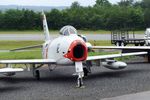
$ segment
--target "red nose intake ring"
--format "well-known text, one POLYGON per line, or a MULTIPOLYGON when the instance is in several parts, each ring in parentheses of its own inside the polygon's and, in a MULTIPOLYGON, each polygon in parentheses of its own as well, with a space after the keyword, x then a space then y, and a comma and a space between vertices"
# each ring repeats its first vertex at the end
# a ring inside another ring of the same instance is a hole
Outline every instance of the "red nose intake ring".
POLYGON ((86 45, 83 41, 79 40, 76 40, 72 42, 69 48, 68 53, 65 54, 64 57, 68 58, 73 61, 82 61, 86 60, 87 56, 87 49, 86 45))

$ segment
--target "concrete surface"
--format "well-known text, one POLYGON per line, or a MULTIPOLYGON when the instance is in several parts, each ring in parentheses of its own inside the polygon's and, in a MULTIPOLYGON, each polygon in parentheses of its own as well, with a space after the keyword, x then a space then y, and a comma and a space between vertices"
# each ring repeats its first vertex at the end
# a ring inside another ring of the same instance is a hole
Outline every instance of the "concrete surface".
POLYGON ((104 98, 109 98, 123 95, 136 93, 146 91, 150 91, 150 67, 148 63, 143 63, 142 59, 138 59, 136 63, 128 63, 128 68, 124 69, 125 70, 114 71, 107 69, 103 67, 93 67, 92 70, 92 74, 87 77, 84 78, 85 88, 81 89, 75 87, 76 83, 76 76, 71 76, 74 72, 74 66, 58 66, 55 71, 50 72, 46 69, 41 69, 41 80, 39 81, 35 80, 32 76, 32 73, 30 72, 17 73, 17 75, 12 77, 8 77, 1 75, 0 76, 0 100, 100 100, 104 98))
MULTIPOLYGON (((44 40, 44 34, 0 34, 0 40, 44 40)), ((85 36, 86 36, 88 40, 111 40, 111 35, 109 34, 85 34, 85 36)), ((136 38, 144 38, 144 34, 136 34, 136 38)), ((60 35, 58 34, 54 35, 56 34, 52 34, 51 36, 53 39, 57 37, 58 36, 60 35)))

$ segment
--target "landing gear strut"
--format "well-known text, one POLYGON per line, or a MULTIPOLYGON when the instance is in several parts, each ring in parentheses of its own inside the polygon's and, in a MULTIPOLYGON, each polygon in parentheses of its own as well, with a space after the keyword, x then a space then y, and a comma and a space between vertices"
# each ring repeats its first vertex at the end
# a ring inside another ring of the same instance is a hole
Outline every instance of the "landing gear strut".
POLYGON ((75 62, 75 66, 76 72, 78 76, 77 81, 77 87, 79 88, 83 88, 84 87, 83 84, 83 79, 84 75, 82 62, 75 62))
POLYGON ((87 68, 83 68, 84 74, 84 76, 88 76, 88 75, 89 72, 87 68))
POLYGON ((39 70, 35 70, 35 75, 34 75, 37 80, 40 80, 40 74, 39 70))
POLYGON ((79 88, 83 87, 83 77, 79 75, 77 81, 77 87, 79 88))
POLYGON ((37 67, 36 67, 34 63, 32 67, 33 67, 33 76, 38 80, 40 80, 40 71, 38 70, 36 70, 42 66, 43 65, 41 65, 37 67))

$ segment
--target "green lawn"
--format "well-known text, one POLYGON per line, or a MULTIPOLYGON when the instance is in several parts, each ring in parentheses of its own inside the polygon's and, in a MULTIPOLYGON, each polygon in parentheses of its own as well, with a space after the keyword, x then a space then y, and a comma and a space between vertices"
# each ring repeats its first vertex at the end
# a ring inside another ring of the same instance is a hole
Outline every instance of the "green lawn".
MULTIPOLYGON (((22 51, 18 52, 0 52, 0 59, 33 59, 40 58, 42 57, 41 53, 41 49, 31 49, 31 51, 26 51, 20 52, 22 51)), ((44 42, 42 41, 0 41, 0 50, 10 50, 16 48, 18 48, 22 47, 36 45, 41 44, 44 42)))
MULTIPOLYGON (((133 32, 136 34, 144 34, 145 32, 145 30, 139 30, 141 31, 137 31, 133 32)), ((133 33, 132 31, 128 32, 131 34, 133 34, 133 33)))
POLYGON ((0 41, 0 50, 8 50, 12 49, 17 48, 28 46, 36 45, 44 43, 43 41, 0 41))
MULTIPOLYGON (((42 58, 42 54, 41 50, 37 50, 31 51, 33 50, 29 51, 25 51, 13 52, 0 52, 0 59, 41 59, 42 58)), ((89 52, 89 54, 87 55, 91 56, 102 55, 110 54, 119 53, 117 52, 105 52, 101 51, 103 52, 89 52)))
MULTIPOLYGON (((0 50, 8 50, 12 49, 17 48, 28 46, 36 45, 44 43, 44 41, 0 41, 0 50)), ((94 41, 88 41, 93 45, 101 45, 99 46, 109 45, 107 46, 111 45, 111 42, 109 41, 104 41, 106 40, 102 41, 100 40, 96 41, 92 40, 94 41)))
POLYGON ((26 51, 20 52, 22 51, 18 52, 0 52, 0 59, 41 59, 42 58, 42 54, 41 50, 37 50, 35 51, 26 51))
MULTIPOLYGON (((31 49, 31 51, 26 51, 20 52, 22 51, 18 52, 0 52, 0 59, 37 59, 42 57, 41 53, 41 49, 31 49), (37 51, 32 51, 32 50, 36 50, 37 51)), ((28 46, 41 44, 44 42, 42 41, 0 41, 0 50, 11 50, 11 49, 23 47, 28 46)), ((110 42, 108 41, 90 41, 92 44, 92 45, 96 44, 94 45, 110 45, 110 42)), ((102 54, 104 53, 91 53, 88 55, 97 55, 102 54)))
POLYGON ((90 40, 89 42, 94 46, 98 45, 99 46, 111 46, 111 44, 112 46, 111 41, 103 40, 90 40))
MULTIPOLYGON (((0 52, 0 59, 38 59, 42 58, 42 54, 41 49, 31 49, 31 51, 27 51, 11 52, 0 52)), ((21 47, 34 45, 41 44, 44 42, 42 41, 0 41, 0 50, 8 50, 16 48, 20 48, 21 47)), ((91 52, 90 51, 89 56, 102 55, 111 54, 118 53, 118 51, 112 52, 105 52, 101 50, 101 52, 91 52)), ((93 44, 91 45, 98 45, 102 46, 107 45, 111 45, 110 42, 111 41, 89 41, 93 44)), ((128 57, 124 58, 126 59, 130 58, 128 57)))

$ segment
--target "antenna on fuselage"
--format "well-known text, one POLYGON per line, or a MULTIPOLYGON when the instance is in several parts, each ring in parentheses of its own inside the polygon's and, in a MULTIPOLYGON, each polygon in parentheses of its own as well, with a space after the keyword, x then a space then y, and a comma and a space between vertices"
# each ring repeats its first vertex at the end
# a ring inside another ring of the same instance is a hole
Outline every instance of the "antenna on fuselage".
POLYGON ((43 28, 45 37, 45 41, 51 40, 50 39, 49 31, 46 18, 44 11, 42 11, 43 23, 43 28))

